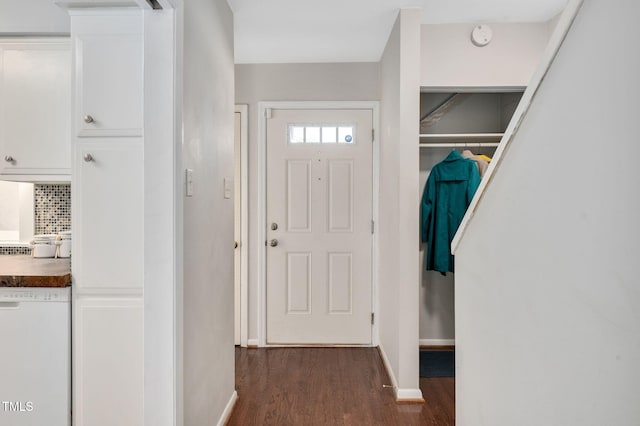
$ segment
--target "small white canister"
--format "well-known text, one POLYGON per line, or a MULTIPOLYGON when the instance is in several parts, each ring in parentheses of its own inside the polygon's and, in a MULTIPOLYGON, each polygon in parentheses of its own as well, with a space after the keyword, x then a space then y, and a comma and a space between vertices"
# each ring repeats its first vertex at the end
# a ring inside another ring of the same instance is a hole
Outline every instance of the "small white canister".
POLYGON ((63 258, 69 258, 71 255, 71 231, 63 231, 59 233, 59 239, 60 237, 58 252, 58 257, 63 258))
POLYGON ((34 239, 31 244, 33 258, 52 258, 56 255, 57 247, 57 236, 52 234, 45 235, 38 235, 34 236, 34 239))

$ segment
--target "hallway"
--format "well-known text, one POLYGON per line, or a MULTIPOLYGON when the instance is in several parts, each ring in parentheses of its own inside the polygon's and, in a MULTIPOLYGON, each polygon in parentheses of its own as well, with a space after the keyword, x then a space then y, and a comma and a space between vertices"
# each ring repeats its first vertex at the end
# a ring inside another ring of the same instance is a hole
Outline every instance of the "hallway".
POLYGON ((256 349, 236 348, 236 386, 239 396, 228 425, 418 425, 451 426, 455 425, 455 378, 420 379, 420 386, 426 402, 422 404, 395 404, 392 387, 384 387, 389 381, 377 348, 280 348, 256 349))

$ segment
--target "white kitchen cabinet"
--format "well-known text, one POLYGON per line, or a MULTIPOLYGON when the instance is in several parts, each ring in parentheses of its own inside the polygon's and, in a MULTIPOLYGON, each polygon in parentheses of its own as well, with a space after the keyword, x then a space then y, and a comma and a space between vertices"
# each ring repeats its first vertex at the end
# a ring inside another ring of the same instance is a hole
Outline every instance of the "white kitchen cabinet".
POLYGON ((74 127, 78 137, 121 137, 142 136, 143 128, 143 54, 142 15, 137 11, 128 12, 123 11, 113 14, 85 11, 72 13, 72 26, 75 54, 75 105, 73 119, 74 127))
POLYGON ((73 299, 75 324, 73 337, 75 350, 74 357, 74 376, 73 385, 75 397, 73 412, 75 425, 107 426, 120 425, 144 425, 144 355, 143 302, 142 298, 106 298, 102 297, 88 298, 83 297, 73 299))
POLYGON ((74 426, 144 425, 144 308, 143 295, 144 273, 144 196, 143 81, 143 22, 141 10, 127 8, 70 9, 73 58, 71 125, 73 137, 72 166, 72 227, 73 231, 72 268, 74 298, 73 383, 74 426))
POLYGON ((71 52, 69 39, 53 38, 39 39, 0 39, 0 178, 4 180, 33 181, 69 181, 71 173, 71 148, 70 125, 71 90, 71 52))
POLYGON ((144 186, 142 122, 143 86, 142 82, 143 44, 141 11, 129 9, 70 10, 74 67, 73 82, 75 93, 73 97, 72 118, 76 131, 74 139, 72 200, 74 241, 73 256, 73 274, 76 286, 80 292, 100 291, 115 294, 141 289, 143 284, 143 214, 144 186))
POLYGON ((74 244, 73 253, 73 272, 76 288, 82 292, 89 289, 113 292, 127 291, 143 288, 143 204, 144 200, 143 147, 139 138, 108 138, 94 142, 76 143, 74 162, 74 182, 72 187, 74 244))

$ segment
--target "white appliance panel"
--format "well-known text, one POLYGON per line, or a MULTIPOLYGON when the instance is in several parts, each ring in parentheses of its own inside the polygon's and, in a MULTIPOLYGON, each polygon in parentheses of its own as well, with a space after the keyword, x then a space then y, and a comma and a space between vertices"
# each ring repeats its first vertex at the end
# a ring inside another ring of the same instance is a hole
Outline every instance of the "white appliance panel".
POLYGON ((0 390, 0 425, 24 426, 22 425, 70 425, 71 419, 70 397, 71 393, 70 342, 70 319, 69 288, 36 289, 30 288, 0 288, 0 390))

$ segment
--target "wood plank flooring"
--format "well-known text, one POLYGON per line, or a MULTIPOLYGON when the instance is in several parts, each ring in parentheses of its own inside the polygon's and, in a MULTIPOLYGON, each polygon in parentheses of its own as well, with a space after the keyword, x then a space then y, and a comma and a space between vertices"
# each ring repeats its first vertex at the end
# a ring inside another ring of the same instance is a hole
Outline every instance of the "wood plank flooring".
POLYGON ((455 426, 455 378, 420 379, 420 386, 426 402, 422 404, 399 404, 395 402, 392 388, 382 386, 390 383, 377 348, 279 348, 257 349, 236 348, 236 387, 239 397, 227 425, 346 425, 420 425, 455 426))

